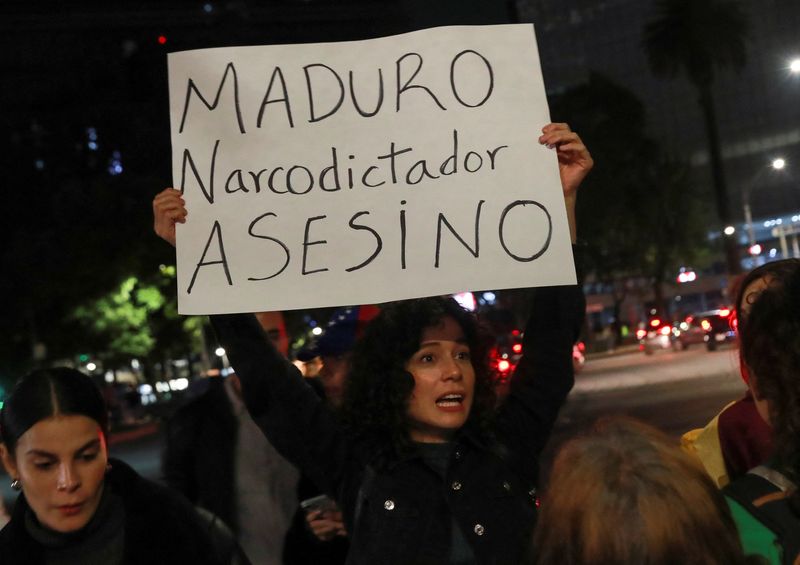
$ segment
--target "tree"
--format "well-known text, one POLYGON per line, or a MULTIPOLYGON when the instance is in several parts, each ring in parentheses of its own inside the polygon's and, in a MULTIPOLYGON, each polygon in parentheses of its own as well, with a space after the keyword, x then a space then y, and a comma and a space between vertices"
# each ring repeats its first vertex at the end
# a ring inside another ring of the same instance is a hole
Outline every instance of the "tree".
MULTIPOLYGON (((730 224, 732 218, 721 154, 721 147, 712 90, 716 71, 725 68, 741 69, 746 61, 747 19, 739 0, 657 0, 657 17, 645 26, 643 43, 651 68, 656 75, 671 77, 683 73, 696 88, 706 130, 717 214, 723 226, 730 224)), ((728 272, 735 275, 741 271, 739 253, 735 240, 727 236, 724 240, 728 272)))
POLYGON ((586 256, 582 259, 589 275, 612 291, 616 337, 621 340, 620 308, 635 279, 646 278, 660 303, 661 287, 681 265, 692 260, 704 246, 703 222, 699 216, 700 196, 690 182, 687 166, 664 155, 660 147, 645 134, 644 105, 630 91, 597 74, 591 74, 589 82, 550 98, 551 113, 556 121, 566 121, 579 133, 594 157, 595 167, 582 186, 578 201, 579 237, 586 242, 586 256))
POLYGON ((149 366, 159 362, 163 366, 167 360, 179 358, 189 358, 202 347, 201 328, 204 318, 191 316, 178 316, 175 294, 173 288, 176 268, 164 266, 158 275, 141 280, 134 276, 127 277, 116 289, 96 299, 87 301, 73 309, 73 318, 84 341, 84 349, 102 360, 106 368, 113 369, 128 365, 132 359, 136 358, 144 362, 146 373, 149 366))

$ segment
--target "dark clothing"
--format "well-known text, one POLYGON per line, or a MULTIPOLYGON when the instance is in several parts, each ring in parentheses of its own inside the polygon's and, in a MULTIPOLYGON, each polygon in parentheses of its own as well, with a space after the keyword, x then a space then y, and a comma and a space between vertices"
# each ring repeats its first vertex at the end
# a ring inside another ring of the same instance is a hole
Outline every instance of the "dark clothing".
MULTIPOLYGON (((346 561, 347 554, 349 550, 349 538, 336 536, 332 540, 322 541, 315 536, 306 522, 306 511, 299 505, 286 535, 283 554, 283 565, 343 565, 346 561)), ((322 494, 321 490, 305 475, 301 474, 297 489, 298 501, 309 499, 322 494)), ((305 382, 309 385, 321 399, 325 400, 325 392, 319 378, 305 378, 305 382)))
POLYGON ((185 495, 192 503, 208 510, 223 520, 234 532, 238 531, 234 491, 234 454, 237 432, 237 422, 225 391, 223 378, 209 378, 204 392, 179 408, 168 422, 166 434, 166 447, 163 453, 162 464, 163 477, 166 484, 185 495))
POLYGON ((65 535, 50 531, 39 525, 23 494, 17 499, 11 520, 0 533, 0 563, 7 565, 36 565, 56 562, 93 563, 102 558, 119 559, 126 565, 153 565, 183 563, 215 565, 249 563, 239 551, 229 531, 216 520, 204 520, 190 504, 177 494, 162 486, 142 478, 121 461, 111 460, 112 468, 106 476, 103 501, 98 508, 99 516, 78 532, 65 535))
POLYGON ((718 430, 720 446, 727 471, 731 481, 744 475, 747 471, 765 463, 772 455, 773 447, 772 432, 769 426, 757 412, 752 395, 749 391, 745 397, 731 405, 721 412, 718 418, 718 430))
POLYGON ((499 409, 494 424, 495 441, 488 441, 468 425, 457 433, 444 481, 417 453, 388 465, 376 465, 374 447, 354 440, 342 428, 334 414, 303 381, 296 369, 268 345, 253 315, 212 316, 219 339, 240 378, 248 410, 273 444, 341 505, 352 543, 348 564, 445 564, 451 556, 451 518, 459 524, 479 564, 509 564, 521 562, 534 528, 536 513, 534 499, 539 457, 548 439, 559 410, 573 384, 572 347, 581 325, 584 309, 583 295, 577 286, 537 288, 532 316, 525 331, 523 352, 507 399, 499 409))

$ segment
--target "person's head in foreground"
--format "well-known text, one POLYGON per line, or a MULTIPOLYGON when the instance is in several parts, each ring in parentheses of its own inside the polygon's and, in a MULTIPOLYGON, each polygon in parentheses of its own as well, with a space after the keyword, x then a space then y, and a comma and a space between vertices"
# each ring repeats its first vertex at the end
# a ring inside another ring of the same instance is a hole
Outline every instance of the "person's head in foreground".
POLYGON ((345 419, 356 433, 375 440, 389 457, 402 455, 414 442, 439 443, 450 441, 457 432, 469 422, 482 428, 494 406, 494 396, 488 374, 485 347, 480 337, 476 319, 451 298, 433 297, 397 302, 386 306, 370 324, 355 347, 345 395, 345 419))
POLYGON ((106 444, 107 428, 107 410, 99 390, 88 376, 69 368, 34 371, 19 381, 6 401, 0 414, 0 431, 2 435, 2 461, 16 489, 20 489, 39 523, 52 530, 63 533, 76 531, 84 527, 93 516, 101 499, 108 460, 106 444))
POLYGON ((610 418, 598 421, 589 432, 567 442, 560 450, 554 462, 547 491, 542 503, 533 541, 534 550, 530 562, 538 565, 707 564, 746 564, 731 515, 723 497, 701 467, 663 433, 642 423, 624 418, 610 418))
MULTIPOLYGON (((775 467, 797 484, 800 480, 800 268, 796 268, 793 274, 764 288, 752 303, 747 317, 739 322, 742 359, 750 375, 750 384, 760 412, 773 429, 775 445, 775 467)), ((797 490, 791 499, 793 507, 800 513, 800 494, 797 490)))

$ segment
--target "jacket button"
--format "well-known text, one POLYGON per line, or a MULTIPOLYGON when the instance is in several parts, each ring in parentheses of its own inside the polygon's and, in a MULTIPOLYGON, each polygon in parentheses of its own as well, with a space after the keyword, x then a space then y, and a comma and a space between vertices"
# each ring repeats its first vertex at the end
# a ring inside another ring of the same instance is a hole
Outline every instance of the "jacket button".
POLYGON ((484 534, 485 530, 484 526, 480 524, 476 524, 474 527, 474 531, 476 535, 481 536, 484 534))
POLYGON ((462 485, 460 482, 456 481, 454 481, 451 485, 452 490, 457 491, 461 490, 462 486, 462 485))
POLYGON ((503 485, 503 489, 508 492, 511 490, 511 485, 506 481, 504 481, 502 487, 503 485))
POLYGON ((395 508, 395 504, 393 500, 389 499, 384 502, 384 507, 385 509, 390 511, 394 509, 395 508))

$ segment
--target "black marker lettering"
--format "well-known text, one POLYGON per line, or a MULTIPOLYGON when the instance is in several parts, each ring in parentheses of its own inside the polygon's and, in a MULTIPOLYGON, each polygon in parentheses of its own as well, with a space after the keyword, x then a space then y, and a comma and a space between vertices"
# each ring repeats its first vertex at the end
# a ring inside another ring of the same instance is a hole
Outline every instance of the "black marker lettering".
POLYGON ((242 191, 248 193, 249 191, 245 185, 241 169, 236 169, 231 172, 226 181, 225 186, 225 192, 230 194, 235 192, 242 191), (236 188, 231 189, 231 182, 235 180, 238 185, 236 188))
POLYGON ((442 175, 449 175, 453 174, 457 172, 458 141, 458 131, 454 129, 453 132, 453 151, 451 155, 441 164, 439 170, 442 175), (452 168, 449 172, 445 170, 449 163, 452 163, 452 168))
POLYGON ((254 184, 254 189, 256 193, 261 193, 261 183, 260 179, 261 175, 267 171, 267 169, 262 169, 256 173, 252 171, 248 171, 248 175, 249 174, 253 180, 254 184))
POLYGON ((535 201, 529 200, 518 200, 508 205, 502 212, 499 224, 499 237, 501 245, 507 254, 514 259, 520 262, 529 262, 534 260, 541 256, 549 247, 551 239, 553 226, 551 217, 547 209, 541 204, 535 201), (504 233, 504 226, 507 214, 514 208, 518 206, 526 206, 530 204, 542 210, 546 216, 548 224, 548 230, 546 239, 541 249, 529 257, 524 257, 516 255, 509 250, 505 242, 504 233))
POLYGON ((309 103, 310 117, 308 121, 311 123, 320 121, 332 115, 337 112, 343 103, 345 92, 344 85, 338 74, 331 68, 326 65, 317 63, 304 66, 309 103), (317 117, 315 112, 314 103, 314 97, 309 68, 321 68, 329 70, 337 81, 340 89, 339 99, 332 109, 322 116, 317 117))
POLYGON ((418 184, 426 176, 431 179, 435 179, 440 178, 436 175, 434 175, 428 171, 427 163, 424 159, 415 163, 408 171, 405 179, 407 184, 412 185, 418 184), (414 169, 419 169, 419 175, 414 181, 412 178, 412 173, 416 170, 414 169))
POLYGON ((283 167, 277 167, 273 169, 268 178, 268 187, 273 193, 278 194, 285 194, 289 192, 289 190, 285 190, 281 191, 277 190, 274 185, 274 178, 276 174, 280 171, 284 170, 283 167))
POLYGON ((361 181, 364 186, 372 188, 384 185, 386 181, 381 181, 376 184, 370 184, 367 179, 368 177, 373 171, 379 168, 376 166, 371 166, 363 173, 361 181))
POLYGON ((327 218, 325 215, 308 218, 305 225, 303 247, 302 274, 305 275, 321 272, 328 271, 328 268, 322 268, 310 271, 306 271, 307 263, 307 255, 308 247, 315 245, 327 244, 327 240, 320 240, 309 242, 309 235, 311 223, 318 220, 327 218))
POLYGON ((201 267, 218 264, 222 264, 229 286, 233 286, 233 284, 230 273, 224 249, 221 231, 221 227, 219 221, 215 221, 213 225, 211 233, 207 242, 200 260, 197 264, 187 290, 187 294, 191 294, 194 285, 198 274, 201 267), (210 261, 206 262, 205 259, 212 242, 215 238, 219 249, 220 256, 220 260, 210 261))
POLYGON ((362 224, 356 224, 355 221, 363 215, 369 215, 369 211, 360 211, 352 216, 349 222, 350 227, 355 230, 365 230, 370 232, 376 239, 376 247, 371 256, 361 263, 359 265, 344 269, 348 272, 350 272, 363 268, 372 262, 382 250, 382 239, 377 231, 370 227, 362 224))
POLYGON ((231 61, 227 65, 213 102, 209 104, 205 97, 202 95, 192 79, 188 79, 184 108, 179 129, 179 134, 183 133, 192 92, 195 92, 207 109, 211 111, 215 109, 218 105, 223 87, 227 79, 229 71, 233 77, 234 100, 235 110, 240 133, 246 134, 240 109, 239 98, 238 79, 234 65, 231 61))
POLYGON ((359 105, 355 93, 354 88, 353 71, 349 71, 349 83, 351 99, 356 110, 362 117, 371 117, 376 115, 382 106, 384 95, 384 84, 382 74, 382 69, 378 68, 379 85, 378 98, 375 109, 371 112, 364 111, 359 105))
POLYGON ((428 87, 421 85, 412 85, 411 83, 420 71, 423 65, 423 57, 417 53, 412 52, 401 56, 396 62, 396 75, 397 81, 396 104, 396 112, 400 112, 400 98, 402 93, 408 90, 415 89, 421 89, 428 93, 439 108, 447 110, 428 87), (417 66, 410 78, 401 87, 401 64, 404 59, 414 56, 417 60, 417 66))
MULTIPOLYGON (((407 236, 406 227, 406 210, 401 208, 400 215, 400 223, 401 257, 401 267, 404 271, 406 268, 406 234, 407 236)), ((400 205, 405 205, 407 201, 402 200, 400 205)))
POLYGON ((379 159, 383 159, 390 158, 390 164, 392 180, 392 184, 397 184, 396 165, 395 157, 401 154, 412 151, 412 148, 407 148, 397 151, 395 148, 395 142, 391 142, 390 147, 390 151, 388 154, 376 157, 379 159))
POLYGON ((482 206, 486 202, 480 199, 476 212, 474 232, 474 249, 467 244, 463 238, 458 234, 446 218, 443 213, 439 213, 437 225, 437 235, 435 253, 435 268, 439 268, 441 241, 442 225, 445 224, 451 232, 458 240, 475 258, 479 258, 480 246, 479 224, 482 206))
POLYGON ((204 196, 210 204, 214 204, 214 175, 216 159, 220 141, 218 138, 215 142, 211 160, 210 171, 208 179, 209 190, 206 190, 206 185, 203 181, 199 173, 189 150, 185 149, 183 155, 180 189, 181 194, 185 194, 186 170, 186 166, 188 162, 196 181, 199 185, 204 196))
POLYGON ((313 188, 314 184, 314 179, 313 175, 309 169, 303 166, 299 165, 295 165, 288 170, 286 178, 287 187, 288 191, 294 194, 306 194, 313 188), (295 190, 292 182, 293 174, 296 170, 303 170, 306 174, 308 178, 308 184, 305 190, 301 191, 295 190))
POLYGON ((478 171, 482 166, 483 162, 483 158, 477 153, 473 151, 469 151, 465 156, 464 165, 465 170, 471 173, 478 171), (470 160, 470 156, 474 156, 478 159, 478 163, 476 168, 472 169, 469 166, 470 160))
POLYGON ((281 268, 273 274, 263 277, 248 277, 248 281, 261 281, 270 279, 278 276, 286 269, 290 261, 290 250, 283 242, 275 238, 268 236, 256 234, 254 230, 257 223, 264 218, 269 217, 277 217, 276 214, 269 212, 255 218, 250 224, 248 228, 248 234, 253 237, 272 241, 279 245, 283 250, 285 254, 285 261, 281 268))
POLYGON ((286 112, 290 127, 294 127, 289 98, 283 74, 280 67, 276 66, 271 76, 270 81, 257 117, 257 127, 261 128, 263 116, 267 105, 275 103, 283 102, 285 106, 286 112), (280 85, 283 93, 283 97, 269 100, 269 96, 276 78, 277 77, 280 81, 280 85))
POLYGON ((451 88, 454 95, 459 102, 464 106, 473 108, 483 105, 489 98, 492 94, 494 83, 493 69, 489 61, 482 55, 476 51, 472 50, 464 50, 455 56, 451 64, 450 75, 451 88), (484 98, 475 104, 469 104, 460 96, 457 87, 456 89, 455 71, 455 67, 458 60, 467 53, 471 53, 478 56, 485 63, 488 73, 489 81, 486 94, 485 94, 484 98))
POLYGON ((488 157, 489 155, 491 168, 493 171, 495 168, 495 160, 497 154, 501 149, 509 147, 506 145, 502 145, 490 150, 486 150, 488 157))
POLYGON ((335 147, 331 147, 332 159, 332 165, 326 167, 320 172, 319 181, 320 188, 324 191, 334 192, 341 189, 339 178, 338 165, 337 150, 335 147), (333 172, 334 186, 335 187, 329 188, 326 184, 325 180, 327 175, 333 172))

